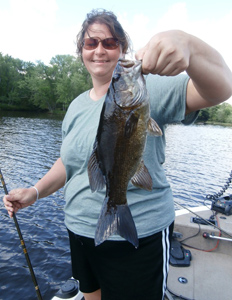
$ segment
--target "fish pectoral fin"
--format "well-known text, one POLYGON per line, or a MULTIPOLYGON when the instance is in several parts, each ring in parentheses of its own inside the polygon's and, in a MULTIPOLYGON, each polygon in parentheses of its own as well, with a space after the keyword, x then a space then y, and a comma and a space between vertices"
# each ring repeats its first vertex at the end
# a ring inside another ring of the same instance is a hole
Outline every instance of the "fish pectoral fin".
POLYGON ((90 157, 88 164, 88 174, 91 191, 94 192, 103 189, 105 185, 105 182, 104 177, 100 168, 99 165, 97 157, 96 149, 95 147, 90 157))
POLYGON ((99 245, 109 238, 112 234, 118 234, 134 245, 135 248, 137 248, 139 244, 138 239, 137 232, 134 221, 129 208, 127 204, 121 205, 116 205, 116 207, 112 207, 109 209, 107 204, 109 199, 110 198, 106 197, 103 204, 102 210, 100 215, 95 233, 95 246, 99 245))
POLYGON ((148 122, 148 134, 152 136, 162 136, 163 132, 162 134, 162 131, 157 123, 154 119, 150 118, 148 122))
POLYGON ((152 190, 152 179, 150 174, 146 166, 145 166, 143 161, 142 160, 134 175, 131 180, 132 184, 137 187, 150 191, 152 190))
POLYGON ((127 120, 126 119, 125 130, 125 137, 130 138, 136 130, 139 118, 139 116, 140 115, 136 114, 132 111, 129 116, 127 120))

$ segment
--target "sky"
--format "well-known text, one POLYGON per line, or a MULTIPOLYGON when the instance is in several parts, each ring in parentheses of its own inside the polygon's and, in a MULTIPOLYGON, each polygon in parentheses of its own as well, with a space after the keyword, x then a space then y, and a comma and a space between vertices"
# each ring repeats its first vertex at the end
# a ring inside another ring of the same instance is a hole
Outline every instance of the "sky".
MULTIPOLYGON (((179 29, 196 36, 202 39, 220 52, 231 69, 232 69, 232 0, 187 0, 183 1, 167 0, 142 0, 138 1, 132 0, 118 0, 114 1, 106 0, 89 0, 85 1, 75 0, 0 0, 0 52, 22 60, 34 62, 41 61, 48 65, 52 57, 65 54, 76 55, 76 48, 75 44, 76 36, 87 13, 96 8, 102 8, 113 11, 117 16, 120 22, 131 38, 133 45, 135 51, 146 45, 150 38, 158 32, 175 29, 179 29)), ((229 102, 232 104, 232 97, 229 102)))

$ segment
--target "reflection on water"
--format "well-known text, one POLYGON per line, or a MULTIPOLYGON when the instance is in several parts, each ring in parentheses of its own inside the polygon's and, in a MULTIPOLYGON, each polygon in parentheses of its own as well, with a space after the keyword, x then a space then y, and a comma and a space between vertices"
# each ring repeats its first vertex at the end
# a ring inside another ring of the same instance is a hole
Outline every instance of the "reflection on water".
MULTIPOLYGON (((187 127, 177 125, 167 127, 167 147, 165 168, 169 180, 173 188, 175 200, 183 205, 195 206, 203 203, 205 194, 218 192, 225 183, 231 170, 232 152, 232 128, 217 126, 203 126, 199 125, 187 127)), ((0 150, 0 165, 9 191, 18 187, 28 187, 34 185, 47 171, 58 157, 61 143, 61 120, 37 118, 37 116, 31 117, 23 116, 0 116, 1 145, 0 150)), ((44 300, 50 299, 59 288, 60 283, 71 276, 68 238, 64 222, 63 207, 64 203, 62 189, 47 198, 39 200, 36 205, 18 212, 17 217, 40 288, 44 300)), ((0 243, 1 247, 0 262, 0 300, 22 299, 27 300, 36 299, 36 294, 13 221, 8 216, 1 202, 0 207, 0 243)), ((0 191, 0 198, 3 197, 4 192, 1 186, 0 191)))
POLYGON ((183 205, 196 206, 204 203, 204 197, 208 194, 212 194, 218 192, 224 186, 232 168, 232 127, 196 125, 190 126, 174 125, 167 128, 167 143, 165 168, 169 181, 172 185, 174 197, 176 201, 183 205))
MULTIPOLYGON (((44 119, 20 117, 2 117, 0 120, 1 144, 0 159, 0 166, 2 170, 8 190, 19 187, 28 187, 34 185, 47 171, 59 156, 61 140, 61 121, 52 119, 44 119)), ((39 200, 36 204, 31 207, 21 211, 17 215, 18 222, 20 226, 37 280, 44 300, 49 299, 59 288, 61 282, 71 276, 68 236, 64 224, 63 206, 64 204, 62 190, 45 199, 39 200)), ((19 299, 36 299, 36 295, 30 275, 13 220, 9 218, 1 202, 0 209, 0 242, 1 246, 0 263, 0 299, 8 300, 19 299)), ((2 198, 4 192, 2 188, 0 190, 0 198, 2 198)))

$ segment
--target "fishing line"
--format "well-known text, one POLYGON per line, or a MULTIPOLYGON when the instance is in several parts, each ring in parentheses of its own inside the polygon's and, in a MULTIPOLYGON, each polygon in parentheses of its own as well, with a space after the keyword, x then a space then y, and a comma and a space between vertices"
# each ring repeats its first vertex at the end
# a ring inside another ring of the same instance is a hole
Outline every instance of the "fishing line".
POLYGON ((214 224, 211 223, 211 222, 204 218, 199 215, 188 208, 180 204, 175 201, 174 202, 174 203, 183 208, 187 210, 191 213, 198 217, 199 218, 203 220, 210 225, 216 228, 220 231, 232 238, 232 235, 220 228, 214 224))
MULTIPOLYGON (((42 300, 42 297, 40 291, 33 269, 26 247, 18 222, 16 216, 14 212, 13 213, 13 219, 18 233, 23 251, 25 255, 26 259, 34 285, 36 291, 37 297, 40 300, 42 300)), ((5 194, 8 195, 8 191, 2 174, 1 167, 0 169, 0 177, 4 190, 5 194)))

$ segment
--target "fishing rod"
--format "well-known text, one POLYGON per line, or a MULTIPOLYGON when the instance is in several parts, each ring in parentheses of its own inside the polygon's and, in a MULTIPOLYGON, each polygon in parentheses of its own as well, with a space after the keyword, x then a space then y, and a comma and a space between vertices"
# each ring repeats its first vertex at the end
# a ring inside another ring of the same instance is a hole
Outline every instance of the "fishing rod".
POLYGON ((191 213, 195 215, 199 218, 203 220, 210 225, 213 226, 223 233, 232 238, 232 235, 222 229, 209 221, 206 219, 202 217, 188 208, 182 205, 175 201, 174 202, 174 203, 187 210, 191 213))
MULTIPOLYGON (((13 213, 13 219, 18 233, 23 251, 25 255, 26 259, 34 285, 36 291, 37 297, 40 300, 42 300, 42 297, 40 291, 31 263, 26 247, 18 222, 16 216, 14 212, 13 213)), ((0 167, 0 177, 4 190, 5 194, 8 195, 8 191, 6 186, 2 172, 0 167)))

